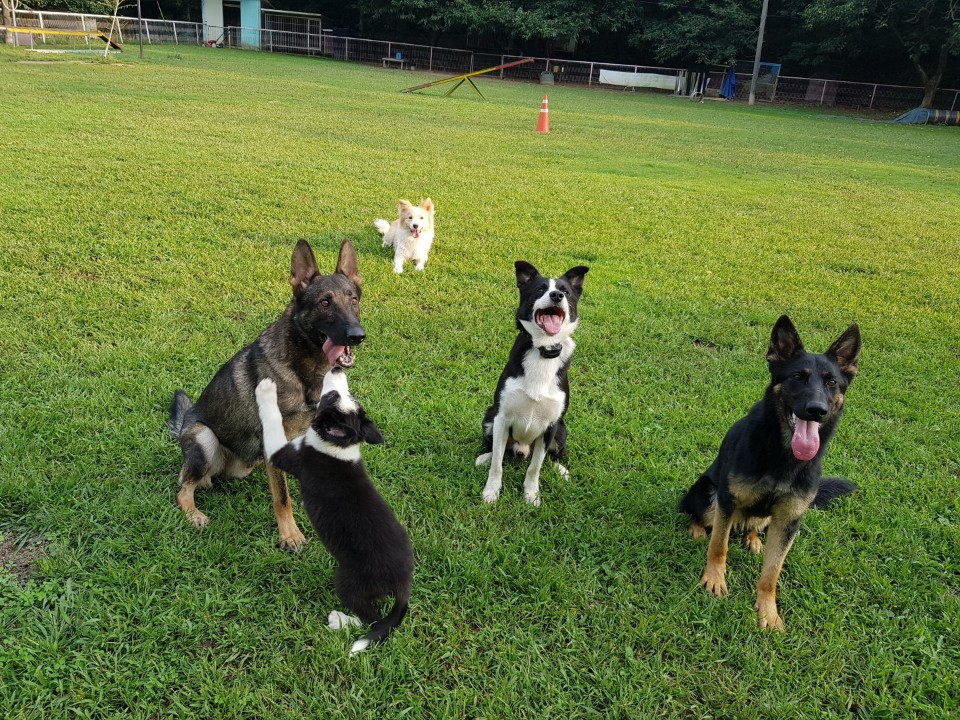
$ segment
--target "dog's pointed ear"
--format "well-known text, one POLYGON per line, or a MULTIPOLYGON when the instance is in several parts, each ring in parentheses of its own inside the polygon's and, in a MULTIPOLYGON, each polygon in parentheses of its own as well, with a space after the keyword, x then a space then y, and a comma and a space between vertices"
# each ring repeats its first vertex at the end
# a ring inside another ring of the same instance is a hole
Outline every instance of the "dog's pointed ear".
POLYGON ((370 444, 381 444, 385 441, 377 425, 364 414, 361 418, 360 427, 360 434, 363 440, 370 444))
POLYGON ((349 239, 344 239, 340 251, 336 269, 336 273, 346 276, 352 282, 359 288, 361 284, 361 278, 359 272, 358 258, 355 250, 349 239))
POLYGON ((319 271, 314 254, 308 242, 300 238, 292 254, 290 283, 296 296, 301 295, 306 289, 314 278, 319 275, 319 271))
POLYGON ((590 269, 586 266, 577 266, 567 271, 563 277, 567 280, 573 289, 578 295, 582 293, 583 288, 584 276, 590 269))
POLYGON ((525 261, 519 260, 515 262, 517 287, 521 288, 533 279, 539 275, 539 271, 531 264, 525 261))
POLYGON ((804 351, 802 342, 790 318, 786 315, 782 315, 776 323, 772 331, 767 357, 768 363, 784 362, 804 351))
POLYGON ((408 200, 404 199, 400 199, 398 209, 398 215, 402 215, 405 213, 411 212, 413 208, 413 204, 408 200))
POLYGON ((842 372, 851 379, 857 375, 861 348, 861 338, 858 324, 854 323, 832 344, 825 354, 835 359, 842 372))
POLYGON ((428 197, 421 202, 420 207, 424 209, 428 213, 433 216, 435 209, 431 198, 428 197))

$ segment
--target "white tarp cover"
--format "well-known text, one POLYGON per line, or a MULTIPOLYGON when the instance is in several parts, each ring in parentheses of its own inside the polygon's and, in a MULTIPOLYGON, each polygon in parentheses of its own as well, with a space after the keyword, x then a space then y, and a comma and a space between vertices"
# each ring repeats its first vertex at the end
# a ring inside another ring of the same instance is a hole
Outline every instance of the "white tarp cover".
POLYGON ((668 75, 657 73, 644 73, 615 71, 600 69, 599 83, 630 87, 647 87, 671 90, 675 89, 677 79, 675 75, 668 75))

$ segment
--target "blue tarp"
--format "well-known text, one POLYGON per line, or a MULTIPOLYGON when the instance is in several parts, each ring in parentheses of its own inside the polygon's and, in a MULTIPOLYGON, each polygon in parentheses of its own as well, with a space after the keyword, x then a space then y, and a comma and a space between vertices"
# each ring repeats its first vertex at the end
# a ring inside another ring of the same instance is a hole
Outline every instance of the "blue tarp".
POLYGON ((726 71, 722 83, 720 93, 724 98, 730 100, 734 98, 736 82, 735 66, 731 65, 726 71))

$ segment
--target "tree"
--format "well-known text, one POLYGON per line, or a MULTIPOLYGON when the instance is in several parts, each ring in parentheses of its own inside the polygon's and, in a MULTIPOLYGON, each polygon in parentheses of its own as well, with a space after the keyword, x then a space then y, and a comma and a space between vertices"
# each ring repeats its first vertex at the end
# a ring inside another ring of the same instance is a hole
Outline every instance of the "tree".
MULTIPOLYGON (((934 96, 952 59, 960 54, 960 0, 849 0, 843 3, 836 3, 831 0, 813 0, 804 13, 806 23, 810 28, 839 29, 841 33, 871 28, 891 35, 905 52, 925 91, 921 107, 932 107, 934 96)), ((838 52, 855 57, 862 49, 845 40, 843 35, 835 32, 826 41, 838 52)))
POLYGON ((738 0, 667 0, 656 5, 644 19, 642 24, 631 38, 633 45, 650 44, 658 62, 686 64, 728 64, 736 60, 737 56, 749 51, 756 43, 761 3, 738 0))
POLYGON ((452 2, 441 0, 358 0, 354 4, 364 18, 384 22, 400 20, 419 28, 437 32, 493 33, 522 40, 539 39, 551 44, 574 43, 605 31, 615 31, 627 26, 636 13, 634 3, 611 0, 456 0, 452 2))

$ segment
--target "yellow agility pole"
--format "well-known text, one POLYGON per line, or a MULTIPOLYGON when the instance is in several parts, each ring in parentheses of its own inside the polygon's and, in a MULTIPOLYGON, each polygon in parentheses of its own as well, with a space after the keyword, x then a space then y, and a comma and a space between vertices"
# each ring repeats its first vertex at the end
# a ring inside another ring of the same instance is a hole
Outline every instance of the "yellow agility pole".
POLYGON ((445 95, 448 96, 452 93, 465 82, 469 84, 478 95, 482 98, 484 97, 477 87, 470 78, 495 71, 529 63, 534 61, 534 58, 526 58, 520 60, 460 75, 450 77, 401 90, 402 93, 407 93, 450 82, 457 82, 445 95))
POLYGON ((98 30, 76 31, 53 30, 42 28, 10 27, 5 27, 0 30, 15 33, 21 33, 45 35, 73 36, 78 37, 96 37, 101 39, 115 49, 122 51, 123 48, 121 44, 111 39, 104 33, 98 30))

